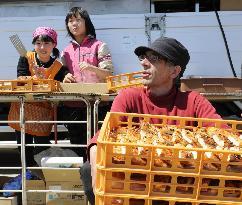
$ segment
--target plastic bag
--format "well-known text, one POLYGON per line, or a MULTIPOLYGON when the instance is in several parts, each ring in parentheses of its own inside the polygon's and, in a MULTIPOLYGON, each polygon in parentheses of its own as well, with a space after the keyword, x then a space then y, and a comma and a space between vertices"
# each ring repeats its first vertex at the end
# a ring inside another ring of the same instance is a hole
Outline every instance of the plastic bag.
MULTIPOLYGON (((21 190, 22 188, 22 174, 17 175, 19 176, 12 178, 14 179, 11 179, 6 183, 3 185, 3 190, 21 190)), ((26 180, 38 180, 39 178, 39 177, 31 173, 31 171, 27 170, 26 173, 26 180)), ((3 196, 6 197, 10 197, 15 195, 17 193, 13 192, 3 192, 3 196)))
POLYGON ((42 158, 51 157, 79 157, 75 152, 69 149, 64 149, 57 147, 51 147, 35 155, 34 158, 35 160, 39 167, 40 165, 41 167, 41 162, 42 158))

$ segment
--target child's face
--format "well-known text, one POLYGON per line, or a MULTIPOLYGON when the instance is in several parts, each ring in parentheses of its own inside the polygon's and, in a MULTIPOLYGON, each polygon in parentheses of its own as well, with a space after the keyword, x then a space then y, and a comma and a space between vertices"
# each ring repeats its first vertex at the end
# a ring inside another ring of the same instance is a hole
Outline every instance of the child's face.
POLYGON ((34 48, 40 59, 41 60, 46 60, 44 59, 49 58, 55 45, 53 42, 46 42, 42 41, 38 38, 35 43, 34 46, 34 48))
POLYGON ((75 16, 70 17, 68 23, 68 27, 70 31, 73 35, 76 39, 76 37, 80 37, 84 35, 85 37, 86 33, 85 20, 78 14, 75 18, 75 16))

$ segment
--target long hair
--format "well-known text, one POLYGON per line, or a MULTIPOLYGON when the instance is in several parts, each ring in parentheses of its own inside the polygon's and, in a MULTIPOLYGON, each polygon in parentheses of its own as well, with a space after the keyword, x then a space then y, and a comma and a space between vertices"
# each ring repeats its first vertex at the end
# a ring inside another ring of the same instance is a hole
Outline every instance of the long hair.
MULTIPOLYGON (((50 42, 55 43, 52 38, 47 35, 43 35, 35 37, 32 41, 33 46, 34 45, 37 39, 38 39, 43 42, 50 42)), ((59 58, 60 54, 60 51, 55 47, 54 49, 53 47, 52 54, 55 59, 59 58)))
POLYGON ((65 21, 66 27, 68 34, 68 35, 72 37, 72 39, 75 39, 73 35, 70 31, 68 26, 68 22, 71 17, 77 17, 78 15, 79 14, 85 21, 86 35, 91 37, 96 38, 96 34, 94 26, 87 11, 80 7, 74 7, 70 9, 66 16, 65 21))

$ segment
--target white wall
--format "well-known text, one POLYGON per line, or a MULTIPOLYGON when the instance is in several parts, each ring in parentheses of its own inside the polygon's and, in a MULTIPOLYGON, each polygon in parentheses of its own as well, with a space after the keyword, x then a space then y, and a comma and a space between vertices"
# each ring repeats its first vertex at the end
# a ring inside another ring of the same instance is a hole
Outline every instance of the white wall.
MULTIPOLYGON (((233 77, 221 32, 214 12, 209 12, 207 13, 174 13, 168 15, 166 25, 166 35, 176 38, 182 42, 189 50, 191 55, 191 59, 186 72, 185 75, 203 75, 228 76, 233 77)), ((220 17, 224 30, 226 36, 232 59, 237 75, 241 76, 242 50, 242 12, 219 12, 220 17)))
MULTIPOLYGON (((191 60, 184 75, 221 76, 231 77, 232 75, 223 40, 214 13, 178 13, 166 15, 166 36, 175 37, 187 47, 191 56, 191 60)), ((125 14, 121 15, 115 14, 109 15, 93 15, 91 16, 97 31, 97 37, 102 40, 108 43, 111 50, 116 73, 122 73, 136 71, 140 70, 141 68, 137 59, 133 52, 136 47, 140 45, 147 45, 148 42, 144 26, 145 22, 144 17, 151 14, 125 14)), ((16 75, 16 67, 18 58, 18 54, 9 40, 9 36, 16 33, 19 35, 24 44, 29 50, 32 49, 31 40, 32 42, 32 31, 38 26, 53 26, 58 32, 58 48, 61 50, 66 46, 69 40, 66 36, 64 21, 64 16, 47 16, 43 17, 34 17, 30 18, 26 17, 18 18, 0 18, 0 79, 13 79, 16 75)), ((219 14, 223 24, 235 69, 239 77, 240 75, 240 67, 242 59, 242 12, 224 12, 219 14)), ((160 34, 155 35, 153 30, 153 37, 160 34)))
POLYGON ((54 0, 50 1, 44 0, 46 1, 31 1, 25 2, 17 1, 10 3, 9 2, 5 3, 0 2, 0 17, 15 17, 48 16, 64 16, 71 7, 76 6, 80 6, 86 9, 89 13, 93 15, 104 14, 139 14, 146 13, 150 12, 150 0, 71 0, 67 1, 67 0, 62 1, 54 0))
MULTIPOLYGON (((116 73, 120 73, 128 71, 134 71, 140 69, 138 61, 133 52, 136 45, 146 44, 146 39, 144 29, 144 15, 97 15, 92 17, 98 38, 108 43, 108 45, 111 51, 116 73)), ((16 77, 16 68, 19 56, 19 55, 9 40, 9 36, 17 33, 28 51, 33 48, 32 43, 32 32, 36 27, 45 25, 55 28, 58 33, 58 49, 61 51, 68 43, 70 39, 66 35, 64 20, 64 16, 59 17, 36 17, 28 18, 24 17, 20 18, 0 18, 0 36, 1 34, 0 43, 0 69, 0 73, 1 79, 12 79, 16 77)))

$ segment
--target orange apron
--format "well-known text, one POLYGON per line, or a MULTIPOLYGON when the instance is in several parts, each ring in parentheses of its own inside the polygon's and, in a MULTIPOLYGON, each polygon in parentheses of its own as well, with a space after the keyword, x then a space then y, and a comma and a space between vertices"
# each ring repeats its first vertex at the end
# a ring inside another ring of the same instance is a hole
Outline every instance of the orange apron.
MULTIPOLYGON (((32 102, 30 103, 24 103, 24 117, 25 121, 53 121, 54 111, 53 113, 53 108, 49 102, 32 102)), ((46 136, 50 135, 52 129, 53 123, 26 123, 25 126, 25 133, 26 133, 37 136, 46 136)), ((44 73, 48 80, 49 79, 54 79, 55 76, 62 66, 62 64, 57 60, 55 60, 53 64, 48 68, 44 69, 44 73)), ((11 104, 8 119, 10 121, 19 121, 20 119, 20 104, 15 102, 11 104)), ((36 64, 35 53, 36 52, 27 52, 26 56, 28 60, 29 65, 29 69, 32 77, 34 74, 33 66, 36 64)), ((20 123, 9 123, 9 126, 16 130, 20 131, 20 123)))

